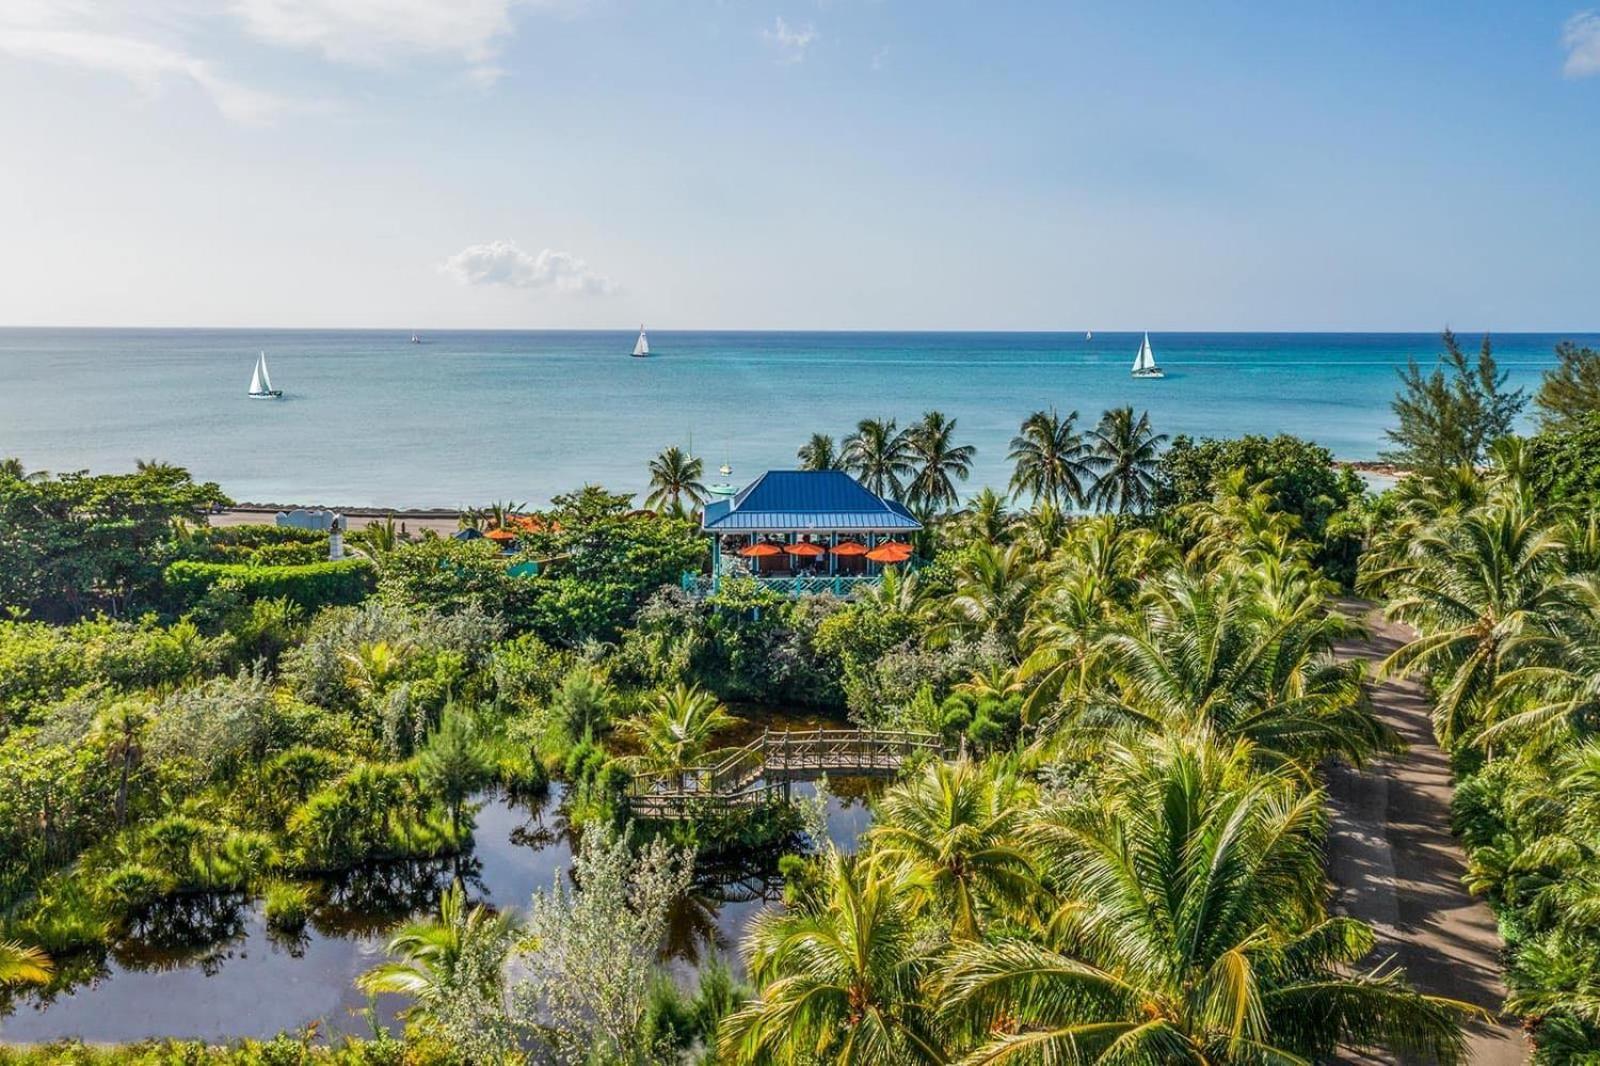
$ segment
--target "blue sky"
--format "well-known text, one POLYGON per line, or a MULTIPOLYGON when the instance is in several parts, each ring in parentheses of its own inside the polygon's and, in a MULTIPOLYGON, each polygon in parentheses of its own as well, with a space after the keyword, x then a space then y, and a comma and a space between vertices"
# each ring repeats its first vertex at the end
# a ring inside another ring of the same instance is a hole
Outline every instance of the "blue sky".
POLYGON ((4 0, 0 19, 0 324, 477 327, 997 329, 1595 329, 1600 314, 1600 15, 1578 3, 1103 4, 792 0, 777 3, 548 0, 4 0))

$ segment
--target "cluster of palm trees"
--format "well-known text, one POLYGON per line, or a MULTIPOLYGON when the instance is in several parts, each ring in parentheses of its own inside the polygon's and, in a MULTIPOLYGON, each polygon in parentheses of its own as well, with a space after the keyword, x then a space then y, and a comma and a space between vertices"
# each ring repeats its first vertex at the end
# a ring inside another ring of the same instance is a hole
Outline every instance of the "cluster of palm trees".
POLYGON ((1131 406, 1107 410, 1094 428, 1085 434, 1077 429, 1077 411, 1061 416, 1054 410, 1035 412, 1024 421, 1012 441, 1009 457, 1015 468, 1009 488, 1015 493, 1029 495, 1058 509, 1071 506, 1122 512, 1142 512, 1152 504, 1156 490, 1160 451, 1167 438, 1153 430, 1147 412, 1135 415, 1131 406))
MULTIPOLYGON (((1076 429, 1077 412, 1037 411, 1024 420, 1008 454, 1014 468, 1010 491, 1057 508, 1075 507, 1141 512, 1153 502, 1161 447, 1167 438, 1153 430, 1147 413, 1135 414, 1130 406, 1105 412, 1097 426, 1085 434, 1076 429)), ((874 493, 904 502, 928 515, 953 508, 959 501, 958 483, 968 478, 976 449, 955 443, 956 420, 932 410, 902 430, 894 419, 863 419, 838 448, 830 435, 816 433, 797 452, 803 470, 846 470, 874 493)))
POLYGON ((1261 770, 1247 744, 1217 745, 1182 738, 1103 746, 1094 757, 1066 764, 1078 774, 1070 787, 1046 787, 1028 772, 1030 756, 933 764, 887 793, 859 855, 826 854, 821 873, 787 912, 760 915, 746 943, 749 971, 761 991, 720 1025, 718 1061, 733 1063, 1290 1063, 1330 1059, 1340 1047, 1382 1048, 1454 1063, 1462 1056, 1458 1005, 1416 994, 1397 972, 1356 969, 1374 941, 1366 925, 1325 914, 1321 848, 1322 796, 1289 770, 1261 770))
POLYGON ((1397 514, 1385 516, 1362 566, 1364 587, 1387 598, 1389 615, 1415 628, 1415 636, 1382 665, 1393 674, 1424 676, 1435 697, 1434 731, 1468 773, 1457 786, 1457 828, 1468 850, 1470 887, 1490 898, 1515 936, 1508 975, 1509 1008, 1533 1017, 1540 1062, 1575 1062, 1600 1045, 1600 853, 1600 514, 1571 507, 1544 507, 1528 488, 1526 452, 1517 441, 1502 441, 1487 472, 1464 468, 1414 476, 1402 484, 1397 514))
MULTIPOLYGON (((1107 412, 1088 433, 1077 430, 1077 412, 1040 411, 1028 416, 1011 442, 1009 457, 1014 466, 1009 491, 1060 510, 1072 507, 1138 513, 1150 508, 1155 496, 1161 449, 1167 438, 1153 430, 1148 415, 1124 406, 1107 412)), ((839 443, 828 433, 814 433, 796 453, 801 470, 847 472, 876 495, 905 503, 926 517, 954 510, 961 501, 960 485, 969 479, 977 449, 957 441, 957 420, 934 409, 904 428, 893 418, 863 420, 839 443)), ((708 496, 702 460, 673 445, 650 461, 648 507, 681 515, 705 504, 708 496)))
POLYGON ((1360 970, 1374 940, 1366 925, 1327 914, 1321 851, 1326 810, 1318 769, 1331 756, 1357 763, 1400 744, 1369 710, 1360 664, 1336 658, 1335 643, 1355 628, 1329 604, 1333 586, 1313 567, 1292 518, 1262 508, 1263 487, 1225 478, 1215 498, 1176 515, 1183 536, 1173 541, 1105 514, 1070 525, 1050 520, 1048 504, 1015 521, 993 506, 969 511, 949 593, 919 593, 914 576, 895 589, 888 609, 918 612, 949 639, 986 639, 1003 660, 962 687, 1025 696, 1020 744, 981 761, 933 762, 884 796, 858 856, 826 855, 788 912, 760 917, 745 947, 758 994, 722 1024, 719 1061, 864 1063, 1293 1062, 1327 1059, 1340 1047, 1377 1047, 1447 1062, 1459 1060, 1464 1006, 1416 994, 1393 969, 1360 970))

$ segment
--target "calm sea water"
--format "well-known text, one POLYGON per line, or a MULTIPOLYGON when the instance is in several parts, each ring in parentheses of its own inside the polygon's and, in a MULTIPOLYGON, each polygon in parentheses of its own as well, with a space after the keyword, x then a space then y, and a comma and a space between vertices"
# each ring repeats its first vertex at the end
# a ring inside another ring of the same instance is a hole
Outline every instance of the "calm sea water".
MULTIPOLYGON (((17 455, 31 468, 124 470, 138 457, 180 463, 242 501, 395 506, 451 506, 509 500, 538 504, 589 481, 631 491, 644 487, 646 462, 665 445, 692 446, 712 475, 725 460, 735 467, 735 481, 773 467, 793 466, 795 451, 813 431, 844 435, 861 417, 913 418, 934 407, 959 420, 959 436, 979 449, 970 487, 1006 483, 1006 445, 1023 416, 1036 409, 1078 410, 1087 422, 1117 404, 1149 410, 1158 431, 1205 436, 1290 432, 1320 441, 1341 458, 1371 459, 1381 450, 1398 368, 1412 355, 1431 365, 1439 340, 1428 334, 1151 334, 1166 380, 1133 381, 1128 371, 1139 341, 1135 334, 987 334, 651 332, 654 358, 629 359, 633 332, 452 332, 427 334, 414 346, 404 332, 352 331, 0 329, 0 455, 17 455), (281 402, 250 401, 245 394, 257 350, 266 350, 281 402)), ((1561 338, 1600 346, 1600 334, 1498 335, 1497 355, 1515 385, 1534 386, 1561 338)))

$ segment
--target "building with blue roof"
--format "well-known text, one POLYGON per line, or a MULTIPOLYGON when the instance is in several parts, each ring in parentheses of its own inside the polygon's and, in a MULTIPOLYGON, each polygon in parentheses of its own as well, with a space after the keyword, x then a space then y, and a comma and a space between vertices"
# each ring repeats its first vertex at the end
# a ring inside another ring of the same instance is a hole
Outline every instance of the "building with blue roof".
POLYGON ((731 496, 707 502, 700 526, 712 539, 712 572, 709 582, 694 582, 694 588, 716 588, 724 576, 749 576, 780 590, 796 594, 827 592, 846 595, 861 583, 880 581, 883 567, 910 563, 911 553, 908 538, 923 526, 901 503, 880 497, 841 471, 770 470, 731 496))

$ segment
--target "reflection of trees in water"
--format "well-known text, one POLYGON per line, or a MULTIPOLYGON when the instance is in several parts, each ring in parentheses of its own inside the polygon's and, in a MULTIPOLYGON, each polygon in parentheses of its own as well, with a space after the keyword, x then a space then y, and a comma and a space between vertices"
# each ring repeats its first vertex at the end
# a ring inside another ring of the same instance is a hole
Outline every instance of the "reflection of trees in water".
MULTIPOLYGON (((40 1010, 54 1002, 62 993, 71 991, 80 985, 99 981, 111 976, 108 952, 102 948, 54 957, 55 968, 47 985, 0 987, 0 1019, 7 1018, 24 1005, 40 1010)), ((0 1040, 5 1039, 0 1029, 0 1040)))
POLYGON ((367 936, 385 933, 401 922, 431 912, 444 888, 458 875, 474 894, 482 893, 481 863, 467 853, 446 859, 406 860, 361 866, 322 881, 310 921, 313 929, 326 936, 367 936))
POLYGON ((525 812, 525 820, 510 832, 509 839, 513 845, 538 850, 554 846, 564 846, 568 852, 576 852, 579 845, 580 830, 570 822, 563 799, 565 791, 558 785, 552 785, 549 791, 539 797, 512 797, 506 802, 509 810, 525 812))
POLYGON ((216 973, 233 954, 232 948, 245 939, 248 896, 238 893, 198 893, 167 897, 141 911, 129 924, 125 933, 112 944, 111 956, 120 965, 130 970, 162 972, 197 966, 208 976, 216 973))
POLYGON ((673 905, 661 953, 662 960, 678 960, 697 967, 708 957, 728 954, 738 946, 722 920, 724 905, 732 903, 777 902, 782 896, 782 880, 778 873, 777 860, 780 849, 772 849, 759 854, 750 854, 700 867, 688 892, 673 905))

